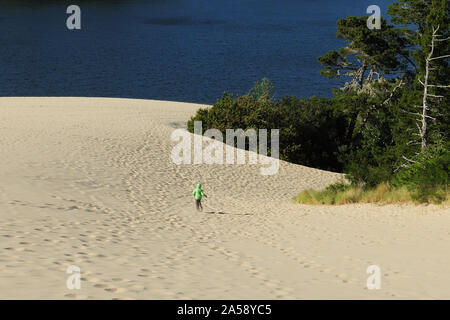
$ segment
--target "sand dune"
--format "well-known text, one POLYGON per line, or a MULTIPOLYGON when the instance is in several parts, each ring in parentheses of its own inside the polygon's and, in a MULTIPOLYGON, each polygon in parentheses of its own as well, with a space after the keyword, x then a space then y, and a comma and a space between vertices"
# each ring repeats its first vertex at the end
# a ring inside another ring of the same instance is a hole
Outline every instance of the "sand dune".
POLYGON ((257 165, 174 165, 169 157, 174 144, 169 138, 174 129, 182 127, 200 105, 159 101, 88 98, 0 98, 0 298, 65 299, 258 299, 353 298, 372 299, 395 298, 450 298, 450 210, 433 206, 394 206, 356 205, 335 207, 294 205, 290 199, 304 188, 321 188, 341 178, 337 174, 282 162, 277 176, 261 176, 257 165), (191 192, 198 180, 202 182, 207 196, 204 213, 196 213, 191 192), (366 289, 366 268, 377 264, 381 270, 381 290, 366 289), (79 266, 82 277, 80 290, 68 290, 66 268, 71 265, 79 266))

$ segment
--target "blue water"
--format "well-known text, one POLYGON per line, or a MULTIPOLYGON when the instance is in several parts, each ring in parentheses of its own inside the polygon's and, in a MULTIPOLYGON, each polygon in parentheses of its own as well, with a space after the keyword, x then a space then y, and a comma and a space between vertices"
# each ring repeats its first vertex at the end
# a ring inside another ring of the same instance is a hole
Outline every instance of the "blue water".
MULTIPOLYGON (((277 97, 288 95, 307 96, 329 96, 338 83, 321 76, 317 57, 343 45, 342 40, 335 38, 337 18, 353 15, 366 16, 366 8, 375 1, 334 0, 154 0, 76 1, 0 0, 0 96, 89 96, 142 98, 205 103, 213 103, 224 91, 242 94, 249 90, 255 81, 265 77, 273 81, 277 97), (78 4, 82 11, 82 30, 72 32, 66 28, 66 9, 69 4, 78 4)), ((377 0, 376 2, 385 14, 389 0, 377 0)))

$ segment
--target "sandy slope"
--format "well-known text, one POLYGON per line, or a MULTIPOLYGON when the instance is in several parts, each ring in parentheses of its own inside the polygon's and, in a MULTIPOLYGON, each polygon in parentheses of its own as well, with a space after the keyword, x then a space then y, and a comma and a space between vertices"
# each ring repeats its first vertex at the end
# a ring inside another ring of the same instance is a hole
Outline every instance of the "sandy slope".
POLYGON ((0 98, 0 298, 163 298, 235 299, 246 298, 450 298, 450 211, 433 207, 355 205, 338 207, 311 207, 291 204, 291 198, 304 187, 320 188, 337 180, 339 175, 282 162, 278 176, 259 175, 258 165, 174 165, 169 158, 174 143, 169 138, 174 128, 182 127, 199 106, 191 104, 138 100, 78 98, 0 98), (204 214, 195 211, 191 191, 198 180, 202 181, 208 197, 204 214), (377 264, 382 272, 382 290, 366 290, 366 267, 377 264), (80 266, 82 274, 81 290, 66 289, 66 268, 70 265, 80 266))

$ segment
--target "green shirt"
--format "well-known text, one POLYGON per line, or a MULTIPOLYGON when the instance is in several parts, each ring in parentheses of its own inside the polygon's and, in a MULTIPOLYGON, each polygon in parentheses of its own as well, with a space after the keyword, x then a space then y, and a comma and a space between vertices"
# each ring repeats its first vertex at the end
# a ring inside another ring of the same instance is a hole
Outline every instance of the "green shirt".
POLYGON ((197 200, 201 200, 203 196, 206 196, 203 191, 201 187, 201 184, 198 184, 196 188, 193 190, 192 194, 193 194, 195 199, 197 200))

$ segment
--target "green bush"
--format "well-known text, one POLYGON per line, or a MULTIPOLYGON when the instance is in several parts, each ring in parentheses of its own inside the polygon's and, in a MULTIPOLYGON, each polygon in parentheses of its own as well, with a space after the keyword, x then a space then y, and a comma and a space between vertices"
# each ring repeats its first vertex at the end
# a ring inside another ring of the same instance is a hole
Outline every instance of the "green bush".
POLYGON ((400 171, 393 179, 392 184, 396 186, 406 186, 412 193, 414 198, 421 202, 425 202, 429 199, 433 199, 438 202, 446 200, 449 184, 450 158, 450 143, 441 143, 427 147, 419 156, 414 163, 409 164, 406 168, 400 171))
POLYGON ((259 129, 280 129, 280 159, 303 165, 327 170, 338 171, 342 170, 342 164, 338 159, 340 140, 343 135, 344 120, 336 114, 331 100, 315 97, 299 99, 294 97, 287 97, 277 101, 264 95, 264 98, 255 99, 252 95, 235 96, 231 94, 224 93, 220 99, 210 108, 200 109, 195 116, 188 121, 188 130, 193 133, 194 121, 202 121, 203 131, 213 128, 220 130, 224 135, 226 129, 255 129, 257 133, 259 129))
POLYGON ((274 87, 271 81, 267 78, 263 78, 260 82, 256 82, 253 88, 250 90, 249 95, 256 101, 262 99, 272 99, 274 94, 274 87))

